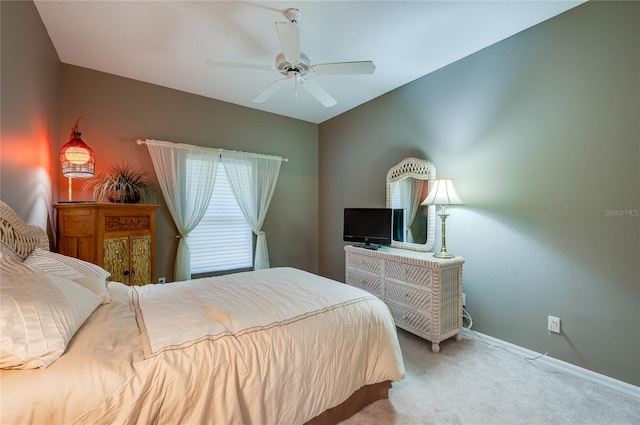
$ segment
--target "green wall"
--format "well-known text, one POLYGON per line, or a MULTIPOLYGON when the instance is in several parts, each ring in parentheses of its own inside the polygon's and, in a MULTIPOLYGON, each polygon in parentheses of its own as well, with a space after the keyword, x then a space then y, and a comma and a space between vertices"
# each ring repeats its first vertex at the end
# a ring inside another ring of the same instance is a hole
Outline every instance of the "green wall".
MULTIPOLYGON (((640 218, 640 4, 636 2, 589 2, 400 88, 320 125, 320 274, 344 280, 344 258, 342 236, 342 208, 351 206, 370 207, 385 206, 385 171, 408 155, 432 160, 440 177, 451 177, 467 206, 448 208, 447 249, 465 258, 464 289, 475 330, 542 353, 547 349, 547 315, 561 317, 562 335, 551 335, 551 356, 636 385, 640 385, 640 218)), ((437 218, 435 249, 439 249, 440 222, 437 218)))

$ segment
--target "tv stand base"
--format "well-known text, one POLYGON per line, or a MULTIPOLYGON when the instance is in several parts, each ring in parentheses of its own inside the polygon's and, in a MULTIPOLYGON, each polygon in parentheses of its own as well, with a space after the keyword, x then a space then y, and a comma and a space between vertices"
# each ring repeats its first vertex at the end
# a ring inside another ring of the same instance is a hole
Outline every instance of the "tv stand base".
POLYGON ((380 245, 370 244, 354 244, 353 246, 355 247, 367 249, 372 250, 378 250, 380 247, 380 245))

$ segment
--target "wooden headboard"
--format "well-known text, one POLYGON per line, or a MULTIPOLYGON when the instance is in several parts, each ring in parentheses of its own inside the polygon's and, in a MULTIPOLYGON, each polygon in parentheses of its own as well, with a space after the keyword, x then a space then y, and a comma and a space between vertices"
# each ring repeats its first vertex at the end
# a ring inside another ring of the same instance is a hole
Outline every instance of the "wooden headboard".
POLYGON ((49 241, 46 232, 41 228, 35 225, 26 224, 5 202, 0 201, 0 251, 4 253, 14 254, 24 260, 35 248, 40 248, 44 250, 49 250, 49 241))

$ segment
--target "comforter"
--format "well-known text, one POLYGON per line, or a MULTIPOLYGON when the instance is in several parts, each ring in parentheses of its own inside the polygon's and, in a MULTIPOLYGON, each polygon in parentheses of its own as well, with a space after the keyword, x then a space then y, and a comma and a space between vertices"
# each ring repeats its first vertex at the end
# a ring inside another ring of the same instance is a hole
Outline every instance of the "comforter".
POLYGON ((404 370, 394 323, 384 303, 377 298, 358 289, 293 268, 277 268, 266 270, 159 285, 132 288, 116 282, 108 284, 112 302, 99 307, 76 334, 62 357, 45 370, 2 370, 0 423, 133 424, 137 423, 282 424, 302 424, 326 410, 339 404, 362 386, 388 380, 397 381, 403 378, 404 370))

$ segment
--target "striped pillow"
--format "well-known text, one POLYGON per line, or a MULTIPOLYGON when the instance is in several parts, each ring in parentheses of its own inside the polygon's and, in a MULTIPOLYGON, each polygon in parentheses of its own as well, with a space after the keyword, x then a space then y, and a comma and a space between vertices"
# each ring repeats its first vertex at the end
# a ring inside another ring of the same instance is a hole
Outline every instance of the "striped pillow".
POLYGON ((0 258, 0 369, 25 369, 44 368, 51 364, 63 354, 69 342, 76 332, 102 301, 101 297, 73 281, 53 275, 48 277, 42 272, 27 266, 3 254, 0 258))
POLYGON ((110 303, 110 297, 107 287, 106 279, 110 276, 110 273, 99 266, 82 260, 37 248, 23 261, 27 266, 41 271, 48 275, 53 275, 71 280, 80 284, 98 295, 103 299, 102 304, 110 303))

